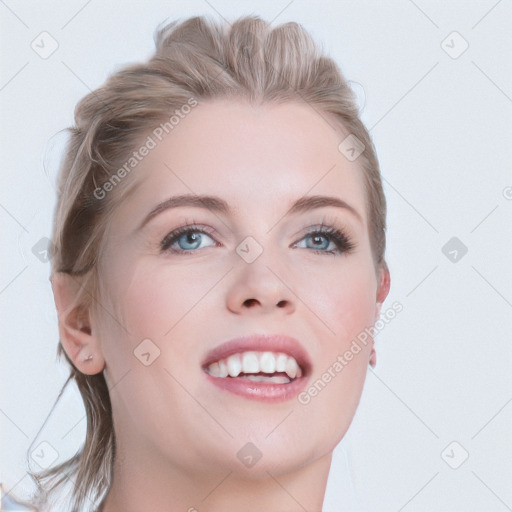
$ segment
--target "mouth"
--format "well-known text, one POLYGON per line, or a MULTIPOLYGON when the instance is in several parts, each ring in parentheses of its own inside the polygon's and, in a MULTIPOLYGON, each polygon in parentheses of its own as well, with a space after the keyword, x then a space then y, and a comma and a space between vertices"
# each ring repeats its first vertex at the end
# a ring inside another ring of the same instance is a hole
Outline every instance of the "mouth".
POLYGON ((244 378, 256 382, 271 382, 281 384, 286 384, 302 376, 303 370, 298 364, 294 357, 284 353, 268 352, 259 352, 248 351, 240 353, 236 353, 224 359, 214 362, 206 367, 206 372, 213 377, 226 378, 244 378))
POLYGON ((311 371, 310 357, 296 339, 284 336, 256 335, 233 339, 221 345, 209 353, 203 363, 202 368, 210 382, 221 389, 248 398, 266 401, 277 401, 290 399, 297 395, 305 386, 307 377, 311 371))

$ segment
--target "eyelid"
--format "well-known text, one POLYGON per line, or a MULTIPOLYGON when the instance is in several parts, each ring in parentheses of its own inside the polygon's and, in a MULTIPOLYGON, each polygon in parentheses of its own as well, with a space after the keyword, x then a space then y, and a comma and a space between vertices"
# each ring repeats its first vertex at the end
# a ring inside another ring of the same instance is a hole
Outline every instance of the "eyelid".
POLYGON ((346 227, 346 223, 343 223, 339 218, 335 217, 329 217, 328 215, 324 215, 320 222, 314 223, 308 222, 304 222, 300 232, 305 231, 306 234, 317 229, 326 229, 333 228, 338 230, 345 234, 346 237, 352 239, 354 238, 351 233, 351 230, 346 227))

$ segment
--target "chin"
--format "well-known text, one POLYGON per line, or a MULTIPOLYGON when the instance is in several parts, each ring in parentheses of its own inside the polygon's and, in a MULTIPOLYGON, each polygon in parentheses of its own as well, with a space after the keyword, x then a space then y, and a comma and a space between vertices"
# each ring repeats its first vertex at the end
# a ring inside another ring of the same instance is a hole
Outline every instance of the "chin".
POLYGON ((285 429, 280 432, 275 431, 267 439, 268 429, 262 430, 260 436, 255 435, 253 428, 252 435, 247 437, 238 435, 232 439, 226 440, 220 445, 211 446, 204 451, 210 453, 208 460, 211 469, 225 473, 232 472, 242 479, 265 479, 269 477, 269 473, 274 476, 293 472, 327 454, 333 450, 339 441, 338 439, 312 439, 311 433, 305 435, 285 429))

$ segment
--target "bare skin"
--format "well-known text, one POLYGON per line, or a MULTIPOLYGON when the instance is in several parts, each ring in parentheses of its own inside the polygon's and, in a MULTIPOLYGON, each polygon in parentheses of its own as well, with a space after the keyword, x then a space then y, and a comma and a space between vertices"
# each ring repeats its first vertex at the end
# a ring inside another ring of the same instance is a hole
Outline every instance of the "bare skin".
POLYGON ((338 356, 345 353, 359 333, 374 323, 391 284, 387 270, 375 268, 371 253, 362 174, 357 161, 349 162, 337 149, 344 135, 306 105, 287 103, 277 106, 252 106, 241 101, 215 101, 197 106, 177 127, 145 157, 128 178, 139 182, 132 195, 115 210, 108 229, 108 239, 99 264, 102 288, 99 307, 80 316, 65 313, 77 288, 64 275, 56 275, 53 281, 62 343, 79 370, 89 375, 104 371, 111 393, 118 455, 112 484, 103 512, 155 510, 200 512, 321 511, 333 450, 348 430, 360 400, 369 362, 376 359, 371 339, 340 372, 331 370, 338 356), (254 334, 284 334, 296 338, 310 355, 313 367, 308 383, 312 384, 330 368, 334 379, 305 405, 295 398, 277 403, 258 402, 211 386, 201 366, 205 353, 232 337, 254 334), (222 197, 232 210, 225 214, 202 207, 186 206, 164 209, 144 223, 146 216, 160 203, 177 194, 204 194, 222 197), (335 196, 355 209, 326 206, 288 215, 289 206, 300 197, 316 195, 335 196), (160 243, 171 231, 188 224, 209 230, 192 240, 185 235, 163 252, 160 243), (330 235, 308 235, 322 224, 342 230, 355 248, 340 251, 330 235), (250 235, 264 250, 250 265, 237 254, 236 247, 250 235), (145 367, 133 352, 147 338, 161 351, 152 364, 145 367), (263 456, 252 468, 242 464, 236 454, 248 443, 253 443, 263 456))

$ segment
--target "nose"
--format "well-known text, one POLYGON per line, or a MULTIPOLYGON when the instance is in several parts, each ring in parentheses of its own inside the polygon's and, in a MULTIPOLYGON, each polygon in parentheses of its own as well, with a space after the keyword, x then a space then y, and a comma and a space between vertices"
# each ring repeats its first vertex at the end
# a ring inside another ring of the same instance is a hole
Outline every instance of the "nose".
POLYGON ((226 298, 228 310, 236 314, 254 314, 271 313, 279 309, 282 314, 292 314, 296 308, 296 297, 292 290, 292 284, 288 273, 283 270, 283 266, 276 264, 276 259, 271 259, 264 254, 251 263, 247 263, 241 259, 238 263, 239 267, 234 269, 232 282, 226 298))

